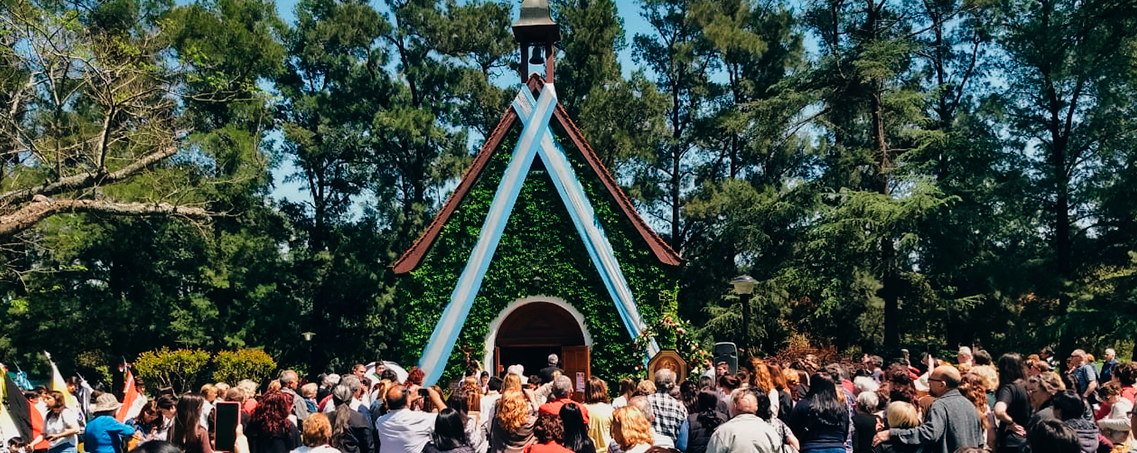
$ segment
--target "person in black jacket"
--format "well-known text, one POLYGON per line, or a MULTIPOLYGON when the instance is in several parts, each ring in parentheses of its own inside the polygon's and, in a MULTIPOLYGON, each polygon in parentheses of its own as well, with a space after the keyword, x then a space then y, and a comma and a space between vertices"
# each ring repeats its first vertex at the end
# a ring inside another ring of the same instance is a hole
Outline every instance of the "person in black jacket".
POLYGON ((719 399, 717 393, 711 390, 702 390, 697 396, 697 411, 688 415, 687 422, 687 432, 685 438, 681 433, 678 447, 688 453, 702 453, 706 451, 708 442, 716 429, 730 418, 727 415, 717 410, 719 399), (686 441, 685 445, 681 444, 686 441))
POLYGON ((348 385, 340 384, 333 388, 332 399, 336 409, 329 417, 332 428, 331 445, 343 453, 371 453, 375 452, 374 438, 371 425, 359 411, 350 408, 354 394, 348 385))

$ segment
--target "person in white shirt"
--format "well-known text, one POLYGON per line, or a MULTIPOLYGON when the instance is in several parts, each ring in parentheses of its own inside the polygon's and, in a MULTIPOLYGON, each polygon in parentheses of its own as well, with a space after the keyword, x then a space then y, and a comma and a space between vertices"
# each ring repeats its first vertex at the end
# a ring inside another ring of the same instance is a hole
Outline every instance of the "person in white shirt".
MULTIPOLYGON (((420 396, 416 393, 409 393, 403 385, 394 385, 387 391, 387 400, 390 411, 376 420, 375 425, 379 443, 379 453, 389 453, 420 452, 431 439, 438 414, 411 410, 407 408, 420 396)), ((446 407, 440 395, 432 389, 422 389, 427 392, 435 407, 440 410, 446 407)))
MULTIPOLYGON (((782 440, 778 433, 773 426, 756 415, 758 408, 757 395, 749 389, 735 391, 733 397, 732 414, 734 418, 719 426, 709 440, 706 452, 713 453, 749 452, 758 453, 779 453, 782 449, 782 440)), ((761 397, 768 398, 764 393, 761 397)))
POLYGON ((49 442, 49 453, 77 453, 78 437, 80 426, 77 413, 65 405, 64 395, 58 391, 52 391, 50 403, 45 419, 43 432, 45 440, 49 442))

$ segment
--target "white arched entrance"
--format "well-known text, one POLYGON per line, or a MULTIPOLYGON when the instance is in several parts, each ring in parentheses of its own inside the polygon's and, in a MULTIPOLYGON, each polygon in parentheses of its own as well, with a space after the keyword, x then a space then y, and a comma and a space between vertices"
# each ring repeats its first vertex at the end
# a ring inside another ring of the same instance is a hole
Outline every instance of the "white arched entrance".
POLYGON ((508 361, 519 362, 526 366, 525 375, 535 375, 544 364, 544 358, 550 352, 557 353, 561 358, 561 366, 569 377, 578 382, 580 377, 587 379, 590 374, 590 349, 594 343, 585 323, 583 314, 562 299, 546 296, 532 296, 511 302, 489 325, 485 341, 483 366, 497 376, 500 370, 513 364, 508 361))

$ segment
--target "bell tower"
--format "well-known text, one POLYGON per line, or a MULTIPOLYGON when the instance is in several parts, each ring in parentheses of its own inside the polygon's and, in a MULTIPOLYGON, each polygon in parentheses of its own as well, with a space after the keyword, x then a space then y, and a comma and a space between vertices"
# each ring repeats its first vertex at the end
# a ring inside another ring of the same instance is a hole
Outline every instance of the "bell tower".
POLYGON ((559 27, 552 19, 548 0, 524 0, 521 5, 520 18, 512 26, 515 37, 520 44, 521 53, 520 72, 522 84, 527 80, 530 72, 529 65, 539 66, 543 64, 545 71, 544 77, 546 83, 554 83, 554 44, 560 40, 559 27))

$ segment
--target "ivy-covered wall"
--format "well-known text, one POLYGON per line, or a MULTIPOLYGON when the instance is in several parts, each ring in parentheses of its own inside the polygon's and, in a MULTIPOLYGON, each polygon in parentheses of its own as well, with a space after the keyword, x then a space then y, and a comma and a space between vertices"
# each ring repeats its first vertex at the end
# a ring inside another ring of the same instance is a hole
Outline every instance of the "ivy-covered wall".
MULTIPOLYGON (((592 373, 610 382, 622 376, 636 373, 642 359, 626 329, 549 175, 544 172, 538 157, 524 184, 470 313, 452 351, 442 382, 460 377, 463 370, 462 348, 470 348, 480 359, 490 323, 514 300, 542 294, 563 299, 584 315, 586 327, 592 336, 592 373)), ((477 239, 501 177, 508 163, 521 128, 518 121, 503 141, 478 181, 447 223, 420 266, 398 282, 398 296, 404 307, 400 327, 404 337, 402 364, 416 364, 454 288, 477 239)), ((624 217, 601 183, 554 119, 553 129, 570 160, 612 245, 645 322, 652 324, 660 317, 661 294, 677 290, 678 268, 664 265, 655 258, 630 221, 624 217)))

